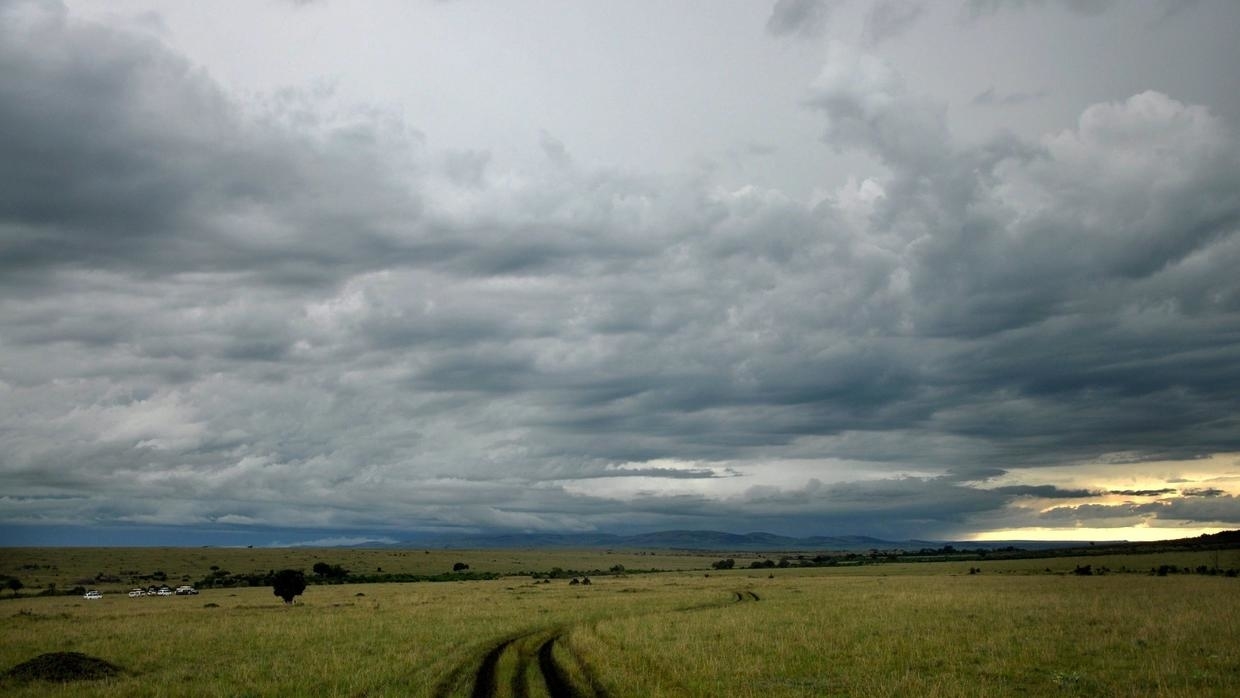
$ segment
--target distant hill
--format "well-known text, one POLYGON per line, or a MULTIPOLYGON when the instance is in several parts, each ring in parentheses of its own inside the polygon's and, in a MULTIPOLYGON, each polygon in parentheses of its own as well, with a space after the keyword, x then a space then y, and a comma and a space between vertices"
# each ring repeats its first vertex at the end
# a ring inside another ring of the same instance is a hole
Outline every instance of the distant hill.
POLYGON ((1165 552, 1170 551, 1228 549, 1240 548, 1240 531, 1230 531, 1188 538, 1148 542, 1110 541, 939 541, 917 540, 894 541, 865 536, 823 536, 793 537, 761 532, 739 534, 706 530, 672 530, 629 535, 598 533, 523 533, 456 535, 427 535, 400 541, 354 541, 348 544, 316 547, 479 549, 609 549, 779 553, 826 552, 861 553, 876 550, 885 553, 905 553, 899 558, 923 560, 946 557, 966 560, 971 555, 992 559, 1165 552))
POLYGON ((1013 541, 961 542, 929 541, 893 541, 865 536, 826 536, 792 537, 762 532, 740 534, 705 530, 672 530, 630 535, 621 535, 598 533, 536 533, 440 536, 394 544, 390 547, 430 547, 458 549, 549 548, 598 548, 659 549, 697 551, 775 552, 780 551, 824 551, 917 550, 951 545, 960 548, 993 550, 1013 546, 1025 549, 1048 549, 1081 546, 1080 542, 1013 541))

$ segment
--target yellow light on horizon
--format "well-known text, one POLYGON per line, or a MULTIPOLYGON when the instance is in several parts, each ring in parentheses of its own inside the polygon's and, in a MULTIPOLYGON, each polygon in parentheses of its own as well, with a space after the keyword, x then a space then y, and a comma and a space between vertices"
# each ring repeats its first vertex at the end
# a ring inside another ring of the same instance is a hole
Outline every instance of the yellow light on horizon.
POLYGON ((1111 528, 1076 527, 1068 528, 1024 528, 989 531, 976 534, 969 539, 975 541, 1059 541, 1090 542, 1125 541, 1142 542, 1194 537, 1206 534, 1212 534, 1231 529, 1223 527, 1159 527, 1132 526, 1111 528))

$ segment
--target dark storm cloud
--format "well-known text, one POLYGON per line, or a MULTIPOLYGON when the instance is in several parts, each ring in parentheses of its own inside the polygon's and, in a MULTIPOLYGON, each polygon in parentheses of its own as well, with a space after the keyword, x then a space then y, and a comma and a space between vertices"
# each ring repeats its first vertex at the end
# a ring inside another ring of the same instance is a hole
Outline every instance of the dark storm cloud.
MULTIPOLYGON (((225 98, 207 76, 154 41, 72 19, 55 5, 47 4, 6 24, 0 60, 5 69, 0 81, 0 174, 8 184, 0 193, 4 282, 40 281, 39 269, 84 268, 150 276, 184 273, 249 272, 258 282, 326 288, 352 275, 390 266, 441 267, 460 273, 485 275, 535 273, 593 258, 634 255, 641 241, 623 240, 584 223, 539 218, 513 233, 496 231, 491 221, 477 220, 470 229, 424 220, 419 183, 423 166, 418 135, 375 122, 344 123, 302 132, 281 127, 278 113, 269 119, 225 98)), ((487 153, 467 151, 448 154, 444 171, 457 184, 481 187, 487 166, 487 153)), ((561 165, 571 162, 562 143, 544 134, 548 156, 561 165)), ((600 194, 623 195, 618 181, 599 183, 600 194)))
POLYGON ((1225 491, 1220 489, 1210 487, 1212 488, 1184 488, 1182 491, 1182 495, 1186 497, 1217 497, 1226 495, 1225 491))
POLYGON ((1065 489, 1049 485, 1016 485, 1012 486, 1004 486, 993 488, 993 491, 1008 495, 1044 498, 1054 498, 1063 499, 1093 497, 1099 496, 1100 492, 1083 489, 1065 489))
POLYGON ((1139 434, 1147 457, 1183 457, 1234 447, 1234 417, 1207 417, 1240 383, 1230 351, 1215 342, 1234 333, 1237 285, 1218 265, 1235 256, 1238 211, 1236 149, 1230 135, 1209 113, 1151 93, 1085 111, 1078 130, 1047 139, 1040 152, 996 142, 1011 154, 997 157, 952 147, 937 106, 911 94, 884 64, 836 48, 808 101, 825 113, 828 143, 868 149, 893 167, 893 180, 878 214, 894 233, 920 239, 910 281, 920 300, 906 311, 919 334, 950 339, 951 350, 927 356, 918 386, 942 385, 931 419, 936 430, 1003 444, 995 459, 999 464, 1035 463, 1045 454, 1088 460, 1139 434), (1028 210, 1021 224, 1009 218, 1024 186, 1049 187, 1078 213, 1060 207, 1028 210), (1175 143, 1176 160, 1161 162, 1152 141, 1175 143), (1095 216, 1109 221, 1107 230, 1082 221, 1095 216), (1054 251, 1067 248, 1085 253, 1067 258, 1054 251), (1188 441, 1163 435, 1194 432, 1188 441), (1189 281, 1200 270, 1210 278, 1189 281), (1179 309, 1166 315, 1158 307, 1179 309))
POLYGON ((1154 497, 1171 494, 1176 494, 1177 490, 1173 488, 1163 488, 1159 489, 1133 490, 1109 490, 1109 494, 1128 496, 1154 497))
POLYGON ((1144 514, 1150 514, 1162 519, 1201 522, 1219 522, 1233 526, 1240 523, 1240 497, 1229 495, 1219 495, 1210 497, 1191 497, 1167 499, 1144 505, 1139 505, 1138 510, 1144 514))
MULTIPOLYGON (((437 152, 410 126, 366 117, 330 123, 290 116, 295 96, 269 104, 240 102, 164 44, 73 18, 53 3, 16 3, 0 13, 0 144, 0 325, 0 471, 9 494, 0 513, 12 520, 70 523, 89 520, 323 527, 586 529, 607 526, 782 524, 896 536, 967 533, 977 521, 999 522, 1017 500, 1094 497, 1087 489, 985 483, 1015 468, 1187 457, 1240 449, 1240 193, 1240 169, 1234 132, 1209 110, 1153 91, 1087 108, 1072 127, 1037 141, 1005 136, 963 146, 949 132, 946 105, 914 91, 889 64, 835 43, 804 101, 830 147, 867 153, 886 173, 806 203, 754 186, 729 190, 692 178, 592 169, 548 132, 529 134, 538 162, 522 171, 479 148, 437 152)), ((1213 492, 1148 509, 1053 508, 1047 518, 1233 515, 1231 496, 1213 492)), ((778 2, 770 19, 774 35, 802 35, 825 15, 827 4, 778 2)))
POLYGON ((813 478, 801 488, 753 487, 738 496, 722 500, 697 496, 645 496, 626 503, 628 508, 642 514, 660 518, 672 518, 681 524, 697 527, 727 528, 726 521, 738 519, 762 524, 765 529, 803 535, 806 530, 837 532, 868 530, 877 535, 908 537, 911 533, 907 522, 917 522, 920 535, 949 537, 960 532, 965 522, 973 515, 995 510, 1012 499, 994 492, 956 485, 937 478, 900 478, 896 479, 827 484, 813 478))
MULTIPOLYGON (((633 510, 656 516, 679 517, 680 524, 718 527, 730 517, 763 522, 766 527, 794 533, 807 530, 834 532, 868 530, 877 535, 897 538, 918 537, 932 539, 948 539, 965 534, 971 521, 978 517, 991 517, 1014 501, 1026 497, 1071 499, 1098 496, 1096 492, 1084 490, 1066 490, 1049 486, 1016 486, 982 489, 953 482, 950 478, 902 478, 832 483, 813 480, 799 488, 754 487, 735 497, 720 501, 703 497, 642 497, 628 504, 633 510), (910 522, 915 522, 916 530, 909 528, 910 522)), ((1095 508, 1102 510, 1100 516, 1136 518, 1133 512, 1100 505, 1055 508, 1038 518, 1044 522, 1059 517, 1066 521, 1089 517, 1095 508)))
POLYGON ((1142 504, 1132 503, 1117 505, 1101 505, 1089 504, 1076 506, 1056 507, 1043 512, 1038 518, 1047 521, 1087 523, 1092 522, 1104 522, 1109 519, 1183 522, 1189 522, 1231 526, 1240 523, 1240 498, 1230 495, 1219 495, 1210 497, 1173 497, 1142 504))
POLYGON ((1055 507, 1044 511, 1038 517, 1041 521, 1054 522, 1087 522, 1111 519, 1121 519, 1129 521, 1142 517, 1139 505, 1128 504, 1120 505, 1083 504, 1085 505, 1055 507))
POLYGON ((0 153, 0 174, 7 184, 0 193, 0 215, 7 222, 0 236, 6 251, 0 264, 6 273, 61 267, 130 270, 146 274, 251 269, 273 280, 321 282, 403 247, 390 237, 390 220, 415 221, 420 205, 397 180, 392 158, 401 143, 381 142, 372 126, 334 130, 314 139, 273 129, 245 116, 205 75, 155 41, 70 19, 64 9, 50 3, 10 5, 0 44, 0 153))

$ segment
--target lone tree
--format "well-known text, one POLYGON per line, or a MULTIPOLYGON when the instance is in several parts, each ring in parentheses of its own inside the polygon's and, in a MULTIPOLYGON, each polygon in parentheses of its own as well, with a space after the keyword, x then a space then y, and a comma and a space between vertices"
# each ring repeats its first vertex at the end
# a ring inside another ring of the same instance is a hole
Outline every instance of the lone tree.
POLYGON ((453 572, 459 572, 469 570, 469 565, 463 562, 458 562, 453 565, 453 572))
POLYGON ((283 599, 286 604, 292 604, 295 597, 302 594, 306 587, 306 581, 302 570, 285 569, 275 573, 272 577, 273 594, 283 599))
POLYGON ((13 591, 15 597, 18 595, 20 590, 25 587, 24 585, 16 576, 8 579, 4 586, 13 591))

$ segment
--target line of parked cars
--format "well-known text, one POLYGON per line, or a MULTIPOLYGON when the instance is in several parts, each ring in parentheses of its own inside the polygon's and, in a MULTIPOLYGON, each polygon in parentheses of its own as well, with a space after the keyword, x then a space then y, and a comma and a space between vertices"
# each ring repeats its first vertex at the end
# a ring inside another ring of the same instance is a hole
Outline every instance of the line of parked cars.
MULTIPOLYGON (((133 598, 148 596, 196 595, 200 593, 190 585, 183 585, 174 589, 166 585, 157 587, 153 586, 145 588, 135 588, 128 592, 128 597, 133 598)), ((92 600, 101 599, 103 596, 102 592, 95 590, 89 590, 83 596, 84 599, 92 600)))

